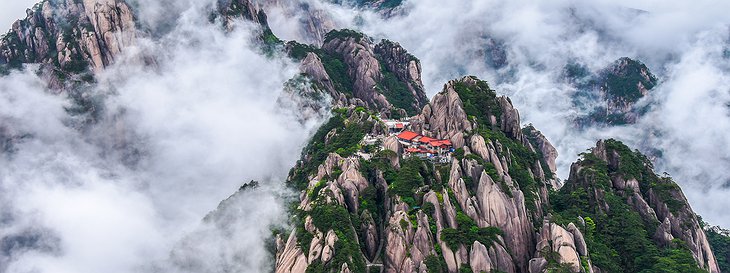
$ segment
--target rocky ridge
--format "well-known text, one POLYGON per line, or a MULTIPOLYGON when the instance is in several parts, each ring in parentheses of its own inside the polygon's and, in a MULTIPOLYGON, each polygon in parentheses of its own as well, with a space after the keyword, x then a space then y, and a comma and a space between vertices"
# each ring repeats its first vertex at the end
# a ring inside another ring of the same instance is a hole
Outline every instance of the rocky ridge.
POLYGON ((34 8, 27 11, 27 17, 14 23, 10 32, 5 35, 0 42, 0 64, 7 64, 14 68, 23 63, 42 63, 52 65, 71 72, 79 72, 85 70, 88 65, 95 73, 114 62, 115 58, 128 46, 133 45, 138 34, 133 13, 128 5, 124 1, 112 0, 91 0, 77 1, 47 0, 37 4, 34 8))
POLYGON ((360 135, 383 133, 385 125, 368 110, 353 105, 337 110, 336 119, 344 122, 325 125, 305 151, 303 159, 292 171, 289 180, 301 193, 294 219, 304 219, 293 232, 278 234, 277 272, 346 272, 361 272, 367 268, 389 272, 491 272, 604 272, 631 271, 659 264, 670 255, 683 256, 687 269, 720 272, 699 222, 676 185, 656 176, 647 161, 641 161, 644 168, 630 167, 654 182, 643 188, 642 179, 612 172, 625 169, 622 162, 634 162, 639 154, 626 155, 625 149, 615 141, 600 142, 591 154, 606 164, 612 189, 608 195, 596 175, 580 169, 589 161, 575 163, 570 178, 561 189, 554 177, 556 150, 538 130, 531 126, 522 128, 518 112, 507 97, 500 97, 484 82, 472 76, 450 81, 410 122, 413 130, 424 135, 450 139, 456 148, 453 161, 447 164, 437 164, 413 158, 401 158, 403 148, 394 138, 386 139, 385 149, 364 160, 355 153, 357 138, 347 143, 338 142, 336 138, 349 135, 348 130, 360 125, 360 135), (565 208, 565 202, 581 202, 604 213, 622 213, 635 220, 625 236, 627 240, 636 240, 647 253, 645 264, 605 256, 603 247, 621 252, 623 246, 596 235, 617 217, 565 208), (343 244, 330 249, 338 259, 326 260, 311 258, 311 253, 321 248, 318 238, 332 229, 343 244), (315 149, 338 144, 337 152, 324 155, 315 149), (335 228, 328 223, 333 221, 343 226, 335 228), (595 194, 576 195, 575 191, 595 194), (610 150, 603 144, 610 143, 610 150))
MULTIPOLYGON (((388 116, 403 117, 415 112, 427 103, 420 75, 421 69, 419 60, 410 54, 397 43, 384 40, 376 44, 368 37, 360 33, 347 29, 328 32, 321 48, 311 45, 304 45, 293 41, 286 43, 286 49, 293 58, 302 60, 300 70, 311 84, 302 88, 291 89, 296 97, 302 93, 309 97, 319 97, 314 94, 325 94, 332 99, 331 104, 336 107, 343 107, 352 105, 366 107, 388 116)), ((309 101, 308 105, 314 105, 319 98, 315 98, 315 102, 309 101)))
MULTIPOLYGON (((595 239, 595 241, 626 240, 626 244, 610 245, 619 252, 620 259, 609 258, 602 263, 610 267, 634 268, 641 267, 641 263, 656 264, 670 248, 677 253, 685 253, 695 260, 699 267, 710 272, 720 272, 705 233, 680 188, 670 177, 655 175, 651 161, 637 151, 632 151, 620 142, 612 139, 598 142, 590 153, 584 154, 582 160, 571 165, 570 177, 558 194, 553 205, 563 218, 569 215, 592 218, 594 232, 611 230, 620 224, 622 231, 618 235, 595 239)), ((605 242, 596 242, 593 246, 600 245, 605 242)))
MULTIPOLYGON (((385 272, 430 272, 429 267, 443 266, 444 272, 455 272, 467 268, 474 270, 501 270, 507 272, 527 272, 538 243, 535 226, 543 221, 543 215, 535 212, 546 205, 549 181, 546 177, 536 150, 520 128, 519 114, 506 97, 497 97, 484 82, 470 76, 449 83, 419 114, 410 120, 422 134, 451 138, 462 153, 449 164, 439 166, 413 159, 403 159, 395 165, 386 153, 381 155, 384 161, 360 159, 358 167, 344 167, 355 158, 331 154, 315 168, 306 166, 314 163, 307 148, 304 158, 292 172, 289 180, 303 189, 297 217, 304 219, 311 217, 318 206, 339 207, 350 214, 345 223, 364 222, 358 225, 352 224, 352 229, 360 229, 359 235, 347 240, 358 242, 363 251, 355 255, 348 251, 348 258, 354 263, 362 258, 359 265, 348 265, 348 269, 361 268, 366 264, 381 266, 385 272), (464 111, 460 95, 469 97, 473 93, 484 94, 497 109, 487 109, 489 114, 486 123, 480 120, 482 112, 476 113, 464 111), (383 207, 368 207, 367 199, 383 201, 383 207), (345 177, 356 177, 356 186, 347 186, 345 177), (474 236, 475 240, 460 243, 458 238, 474 236), (525 153, 524 158, 514 159, 516 153, 525 153), (471 236, 468 230, 477 230, 471 236)), ((289 234, 288 238, 279 237, 278 265, 277 272, 300 272, 292 261, 305 260, 306 252, 302 249, 311 249, 315 241, 300 240, 301 233, 308 233, 307 238, 316 238, 319 233, 307 231, 306 224, 289 234), (297 238, 299 244, 285 243, 297 238), (298 254, 298 259, 287 258, 298 254)), ((307 259, 307 268, 338 269, 340 265, 307 259)), ((320 135, 325 143, 344 128, 331 128, 324 126, 330 131, 318 133, 312 143, 317 143, 320 135)), ((350 108, 339 114, 341 120, 348 116, 363 120, 365 112, 350 108)), ((400 156, 399 146, 390 144, 388 151, 400 156)), ((542 137, 543 149, 550 150, 551 145, 542 137)), ((368 119, 367 123, 374 122, 374 128, 382 127, 377 120, 368 119)), ((549 160, 554 160, 555 153, 545 152, 549 160)), ((358 122, 343 122, 352 126, 358 122)))

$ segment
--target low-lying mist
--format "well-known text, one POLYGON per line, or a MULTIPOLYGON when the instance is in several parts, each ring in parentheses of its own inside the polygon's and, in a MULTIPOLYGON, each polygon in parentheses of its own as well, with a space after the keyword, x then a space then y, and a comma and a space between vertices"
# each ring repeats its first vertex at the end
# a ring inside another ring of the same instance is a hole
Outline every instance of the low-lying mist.
POLYGON ((286 222, 284 196, 289 194, 283 185, 288 171, 298 158, 300 150, 320 121, 301 122, 289 111, 282 111, 277 104, 284 82, 298 73, 297 66, 281 59, 265 57, 254 42, 255 27, 241 21, 230 34, 207 20, 208 1, 198 1, 177 14, 173 28, 157 38, 141 38, 117 63, 98 76, 98 84, 86 87, 94 109, 94 116, 72 114, 76 103, 64 94, 56 95, 46 88, 32 66, 0 79, 0 145, 3 149, 0 161, 0 272, 262 272, 271 266, 265 245, 271 227, 286 222), (232 197, 215 221, 202 222, 205 216, 249 180, 261 181, 261 188, 232 197), (154 65, 147 64, 152 56, 154 65))

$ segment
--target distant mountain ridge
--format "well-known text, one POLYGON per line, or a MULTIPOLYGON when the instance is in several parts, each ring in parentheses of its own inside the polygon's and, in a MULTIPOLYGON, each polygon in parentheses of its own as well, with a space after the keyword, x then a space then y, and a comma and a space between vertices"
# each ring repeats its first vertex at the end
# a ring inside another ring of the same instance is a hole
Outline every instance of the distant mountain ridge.
POLYGON ((647 110, 649 106, 636 104, 643 98, 650 96, 650 91, 659 84, 658 78, 652 74, 647 66, 639 61, 626 57, 622 57, 594 74, 581 64, 572 63, 565 67, 565 75, 568 81, 578 89, 574 99, 574 106, 589 112, 587 115, 578 117, 577 122, 580 126, 589 126, 593 124, 620 125, 636 122, 647 110))

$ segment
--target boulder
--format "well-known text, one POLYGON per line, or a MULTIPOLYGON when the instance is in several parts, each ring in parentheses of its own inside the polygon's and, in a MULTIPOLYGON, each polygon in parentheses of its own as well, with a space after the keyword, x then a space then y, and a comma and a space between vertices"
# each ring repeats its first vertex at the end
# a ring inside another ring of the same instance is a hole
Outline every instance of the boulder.
POLYGON ((471 267, 473 272, 491 272, 493 268, 489 254, 487 249, 484 245, 477 241, 472 244, 470 255, 469 263, 471 267))
POLYGON ((546 220, 540 232, 539 239, 537 246, 537 251, 539 255, 546 251, 550 252, 557 253, 557 262, 561 264, 569 264, 573 272, 580 272, 582 267, 578 252, 577 252, 573 234, 572 234, 562 227, 554 223, 551 223, 546 220))
POLYGON ((575 224, 571 222, 568 226, 567 230, 572 234, 574 239, 575 247, 580 256, 588 256, 588 251, 586 242, 582 233, 575 225, 575 224))
POLYGON ((399 161, 402 154, 403 149, 403 145, 401 144, 396 136, 389 136, 384 139, 383 143, 383 147, 385 150, 389 150, 395 152, 395 156, 390 157, 389 160, 391 161, 391 165, 397 168, 399 168, 399 161))

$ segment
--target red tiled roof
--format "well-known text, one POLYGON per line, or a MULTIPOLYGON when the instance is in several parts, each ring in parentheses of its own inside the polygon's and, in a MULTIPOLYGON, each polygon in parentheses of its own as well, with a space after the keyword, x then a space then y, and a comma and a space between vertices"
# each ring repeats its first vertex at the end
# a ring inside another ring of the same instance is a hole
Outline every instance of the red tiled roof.
POLYGON ((399 129, 403 129, 404 128, 404 124, 402 123, 397 123, 395 127, 395 128, 399 129))
POLYGON ((451 146, 452 144, 450 140, 435 140, 428 143, 432 146, 437 147, 447 146, 451 146))
POLYGON ((397 136, 397 138, 405 140, 410 141, 419 136, 421 135, 411 131, 405 131, 401 133, 397 136))
POLYGON ((422 143, 429 143, 436 140, 437 139, 429 138, 431 137, 422 136, 418 141, 422 143))

